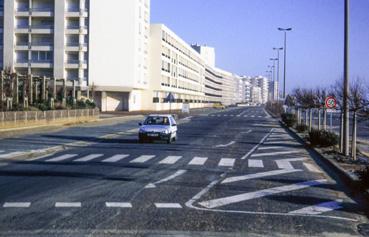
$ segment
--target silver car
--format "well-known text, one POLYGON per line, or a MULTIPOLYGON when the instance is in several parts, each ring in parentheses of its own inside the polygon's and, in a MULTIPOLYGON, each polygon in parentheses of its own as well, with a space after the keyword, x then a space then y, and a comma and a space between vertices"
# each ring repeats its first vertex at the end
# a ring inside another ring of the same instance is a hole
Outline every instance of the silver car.
POLYGON ((142 143, 149 141, 160 140, 165 140, 168 144, 172 142, 177 140, 177 123, 172 115, 149 115, 143 123, 139 123, 140 127, 138 137, 139 135, 139 142, 142 143))

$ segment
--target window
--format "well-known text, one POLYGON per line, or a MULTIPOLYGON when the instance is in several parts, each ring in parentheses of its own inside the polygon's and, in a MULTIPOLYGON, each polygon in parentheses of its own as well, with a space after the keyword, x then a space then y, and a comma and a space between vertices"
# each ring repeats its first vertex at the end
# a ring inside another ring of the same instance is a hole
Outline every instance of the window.
POLYGON ((32 51, 32 61, 35 62, 52 62, 53 60, 53 52, 49 51, 32 51))

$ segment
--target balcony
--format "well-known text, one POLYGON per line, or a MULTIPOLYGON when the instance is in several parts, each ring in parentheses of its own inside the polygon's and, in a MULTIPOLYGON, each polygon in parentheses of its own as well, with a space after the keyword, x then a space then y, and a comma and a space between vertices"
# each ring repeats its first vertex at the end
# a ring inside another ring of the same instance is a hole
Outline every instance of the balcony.
POLYGON ((43 25, 39 24, 37 25, 32 25, 31 28, 31 33, 36 34, 52 34, 54 31, 54 25, 43 25))

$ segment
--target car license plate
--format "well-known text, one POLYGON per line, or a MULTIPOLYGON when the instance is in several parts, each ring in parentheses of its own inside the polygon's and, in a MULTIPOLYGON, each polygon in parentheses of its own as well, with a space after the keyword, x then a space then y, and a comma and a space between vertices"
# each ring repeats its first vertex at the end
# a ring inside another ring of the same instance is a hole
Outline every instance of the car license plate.
POLYGON ((158 137, 160 135, 153 133, 149 134, 148 135, 148 136, 153 137, 158 137))

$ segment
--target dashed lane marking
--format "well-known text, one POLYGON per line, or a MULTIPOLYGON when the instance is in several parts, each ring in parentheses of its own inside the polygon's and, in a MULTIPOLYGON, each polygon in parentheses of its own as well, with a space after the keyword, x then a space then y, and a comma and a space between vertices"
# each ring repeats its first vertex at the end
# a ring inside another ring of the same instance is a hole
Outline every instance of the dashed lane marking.
POLYGON ((275 170, 266 172, 262 172, 258 173, 245 175, 241 176, 237 176, 231 177, 224 179, 221 183, 223 184, 237 182, 247 180, 260 178, 272 176, 281 175, 290 173, 299 172, 303 171, 304 170, 296 169, 292 169, 288 170, 275 170))
POLYGON ((257 160, 249 159, 248 162, 248 167, 253 168, 263 168, 264 166, 264 165, 262 160, 257 160))
POLYGON ((103 154, 91 154, 89 155, 88 155, 79 159, 73 161, 76 162, 87 162, 103 156, 103 154))
POLYGON ((112 163, 117 162, 130 156, 127 154, 117 154, 119 155, 115 155, 102 161, 103 162, 112 163))
POLYGON ((51 159, 46 160, 46 162, 58 162, 73 158, 74 157, 78 156, 78 154, 64 154, 66 155, 62 155, 51 159))
POLYGON ((327 182, 327 180, 323 179, 319 180, 315 180, 289 185, 277 187, 242 194, 232 196, 216 199, 200 202, 199 204, 204 207, 210 209, 219 207, 250 200, 260 198, 285 192, 295 191, 298 190, 303 189, 314 186, 317 186, 327 182))
POLYGON ((3 205, 4 208, 27 208, 31 206, 31 203, 29 202, 5 202, 3 205))
POLYGON ((161 164, 174 164, 179 161, 182 157, 183 156, 169 156, 167 157, 158 163, 161 164))
POLYGON ((105 203, 106 207, 117 208, 132 208, 132 204, 128 202, 107 202, 105 203))
POLYGON ((324 213, 333 211, 342 208, 342 201, 343 200, 339 199, 335 201, 326 202, 311 206, 307 207, 297 210, 289 212, 290 214, 294 214, 313 215, 319 215, 324 213))
POLYGON ((235 159, 227 158, 222 158, 219 163, 218 166, 225 167, 233 167, 235 162, 235 159))
POLYGON ((309 163, 304 162, 303 164, 310 172, 317 173, 323 173, 321 170, 314 165, 309 163))
POLYGON ((180 209, 182 208, 181 204, 177 203, 155 203, 156 208, 164 208, 169 209, 167 208, 174 209, 180 209))
POLYGON ((194 165, 199 166, 204 165, 208 158, 206 157, 195 157, 187 164, 190 165, 194 165))
POLYGON ((141 156, 140 156, 137 158, 131 161, 130 163, 144 163, 154 158, 156 156, 154 155, 143 155, 141 156))
POLYGON ((78 208, 82 206, 81 202, 56 202, 55 205, 56 208, 78 208))
POLYGON ((257 157, 272 156, 285 155, 289 154, 293 154, 302 153, 301 149, 296 151, 286 151, 276 152, 264 153, 260 153, 251 155, 251 157, 257 157))

